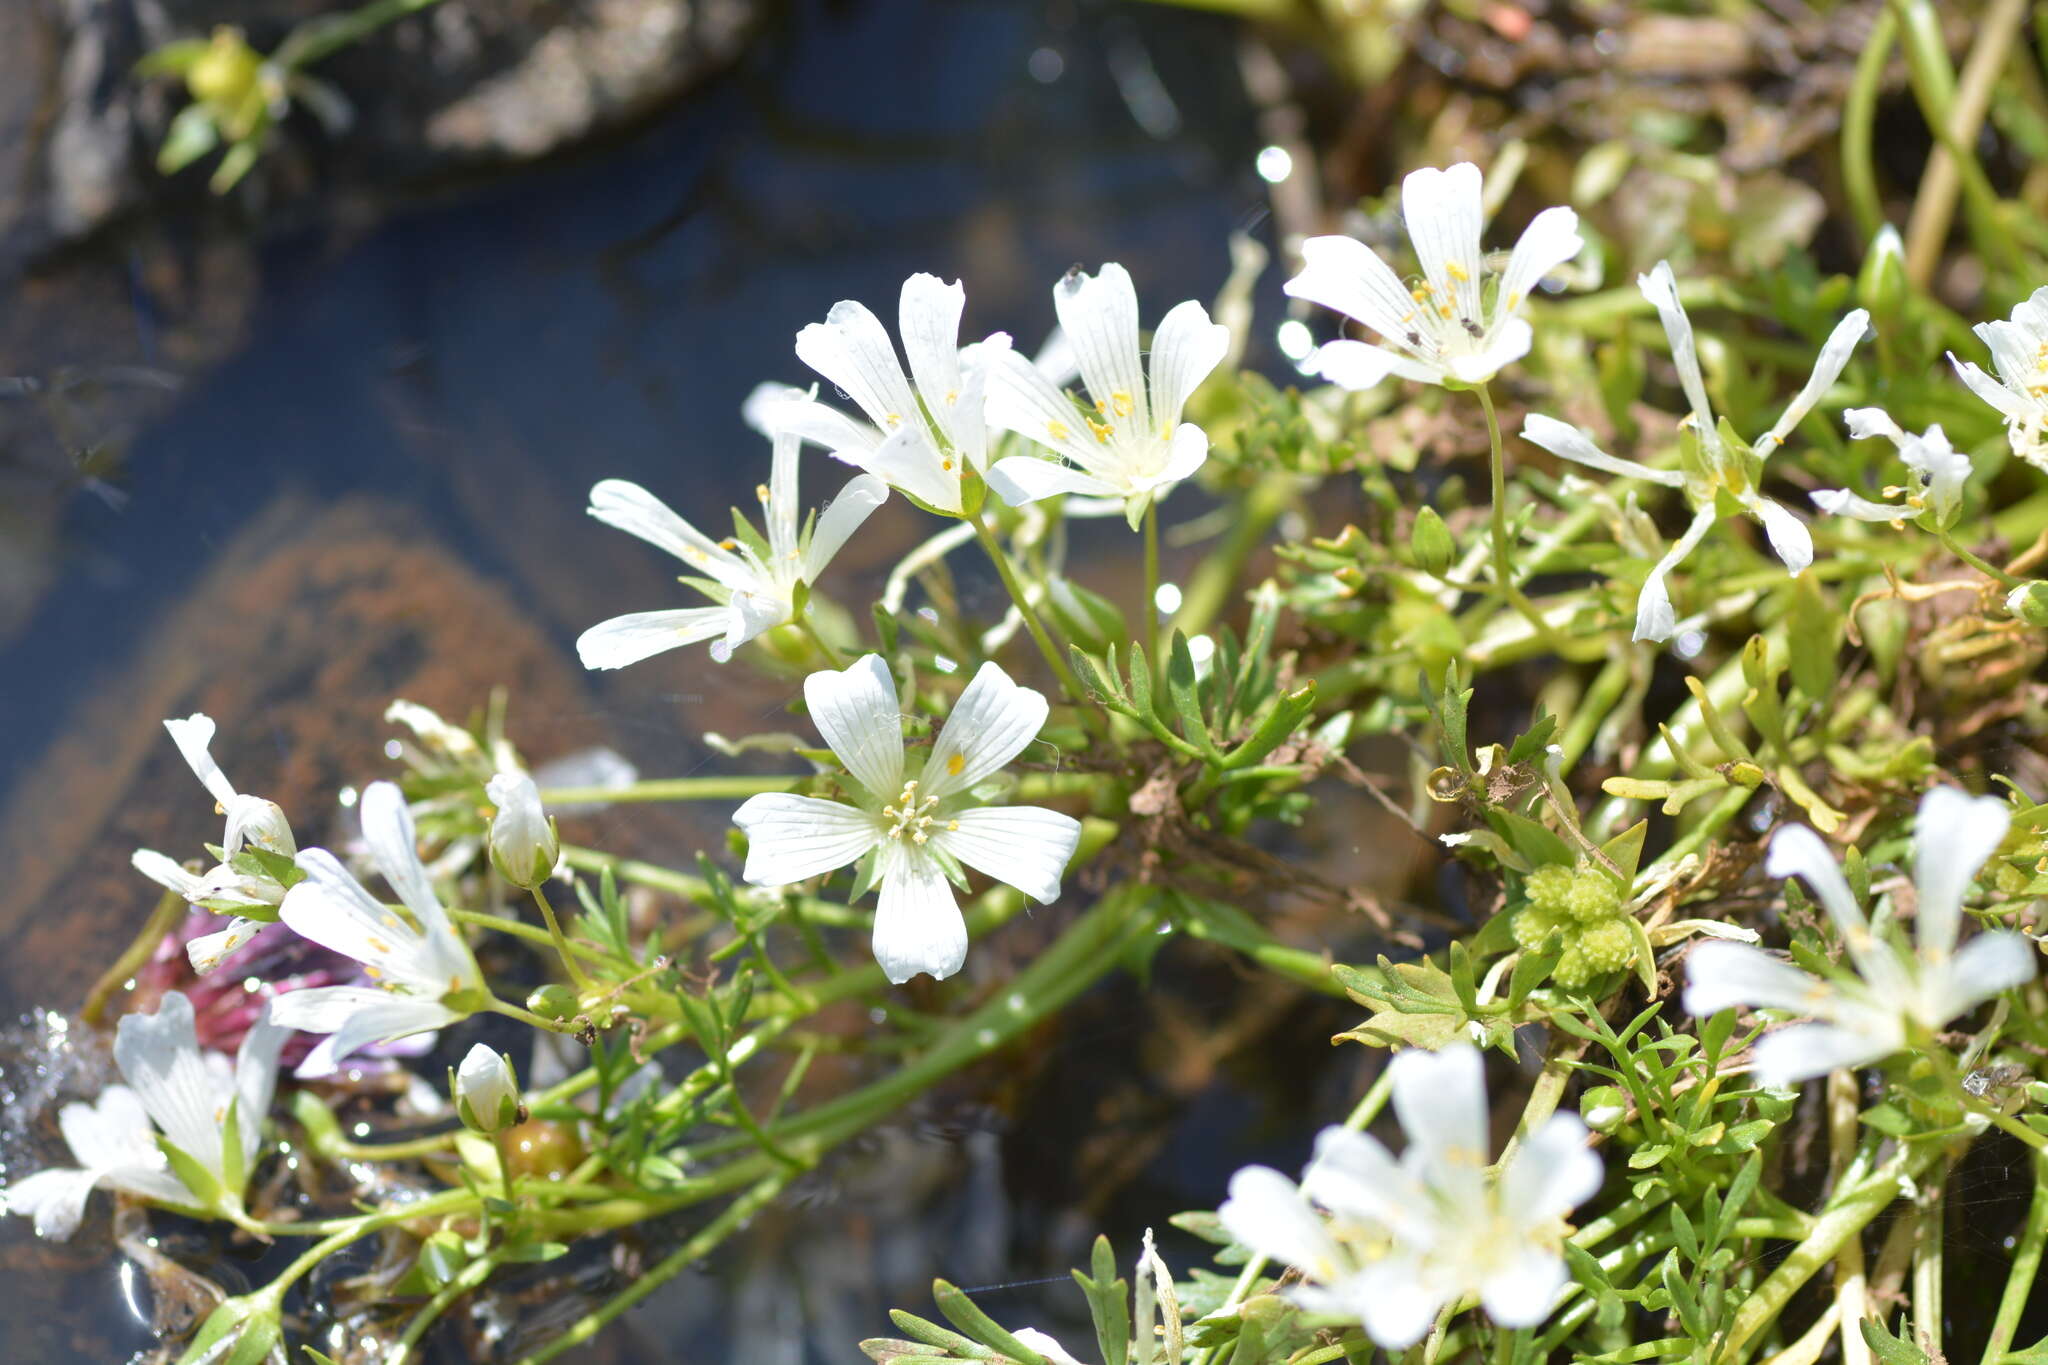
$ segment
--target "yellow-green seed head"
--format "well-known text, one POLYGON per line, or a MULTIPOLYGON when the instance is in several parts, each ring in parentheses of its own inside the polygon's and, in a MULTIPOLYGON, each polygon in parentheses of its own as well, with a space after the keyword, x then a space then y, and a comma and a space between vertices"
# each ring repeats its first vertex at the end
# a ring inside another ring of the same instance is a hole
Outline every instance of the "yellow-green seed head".
POLYGON ((1606 873, 1589 866, 1580 868, 1574 876, 1563 906, 1573 918, 1582 922, 1591 922, 1612 917, 1620 910, 1621 898, 1615 883, 1606 873))
POLYGON ((1552 864, 1540 867, 1531 872, 1525 882, 1525 894, 1531 904, 1564 912, 1574 881, 1573 870, 1562 865, 1552 864))
POLYGON ((1562 929, 1570 933, 1570 921, 1568 916, 1558 910, 1532 902, 1515 912, 1511 928, 1516 943, 1527 952, 1537 950, 1552 933, 1562 929))

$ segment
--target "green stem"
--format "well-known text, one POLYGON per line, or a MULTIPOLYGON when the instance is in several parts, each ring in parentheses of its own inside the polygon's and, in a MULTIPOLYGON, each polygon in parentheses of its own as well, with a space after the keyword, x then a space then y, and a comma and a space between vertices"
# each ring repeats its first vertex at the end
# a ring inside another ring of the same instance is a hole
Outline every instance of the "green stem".
POLYGON ((572 1035, 578 1033, 578 1027, 572 1023, 547 1019, 524 1008, 501 999, 494 998, 484 1007, 487 1011, 500 1014, 544 1031, 572 1035))
POLYGON ((1947 529, 1938 533, 1943 546, 1966 564, 2009 589, 2018 587, 2022 580, 1992 565, 1965 547, 1947 529))
POLYGON ((1896 39, 1897 18, 1889 8, 1878 12, 1857 63, 1843 106, 1840 154, 1845 194, 1865 243, 1874 237, 1885 221, 1876 180, 1873 149, 1876 107, 1884 72, 1896 39))
POLYGON ((1528 623, 1538 638, 1561 653, 1566 647, 1543 616, 1515 582, 1511 565, 1507 515, 1504 441, 1489 387, 1483 383, 1474 388, 1486 418, 1489 440, 1489 468, 1491 505, 1489 527, 1495 583, 1503 596, 1528 623))
POLYGON ((1160 658, 1159 611, 1157 601, 1160 578, 1158 516, 1158 505, 1156 497, 1147 504, 1143 520, 1143 574, 1141 607, 1142 635, 1149 661, 1157 668, 1160 658))
POLYGON ((608 804, 692 800, 724 800, 743 799, 759 794, 788 792, 807 779, 799 776, 766 775, 762 776, 721 776, 646 780, 621 787, 562 787, 543 790, 540 794, 542 802, 549 808, 572 804, 608 804))
POLYGON ((542 885, 536 884, 531 889, 531 894, 542 915, 551 940, 576 989, 580 992, 587 991, 592 984, 577 961, 542 885))
POLYGON ((2013 1255, 2013 1260, 1980 1365, 1996 1365, 2010 1349, 2022 1318, 2033 1299, 2033 1287, 2048 1240, 2048 1151, 2037 1149, 2030 1154, 2034 1189, 2027 1221, 2013 1255))
POLYGON ((159 945, 177 926, 189 911, 188 903, 176 892, 165 889, 141 930, 120 956, 98 979, 87 995, 80 1015, 90 1025, 99 1025, 107 1002, 116 991, 124 989, 132 976, 152 959, 159 945))
POLYGON ((1204 632, 1222 610, 1229 595, 1240 586, 1246 564, 1270 528, 1296 496, 1305 481, 1295 474, 1275 473, 1262 476, 1238 505, 1235 517, 1221 545, 1201 559, 1190 577, 1171 625, 1191 637, 1204 632))
POLYGON ((459 1296, 482 1285, 496 1267, 496 1254, 483 1255, 468 1264, 433 1296, 408 1323, 387 1360, 387 1365, 401 1365, 435 1322, 459 1296))
POLYGON ((970 520, 978 538, 1044 658, 1079 713, 1084 724, 1098 739, 1108 739, 1107 728, 1102 715, 1074 674, 1070 664, 1056 645, 1027 596, 1005 552, 983 516, 977 512, 970 520))

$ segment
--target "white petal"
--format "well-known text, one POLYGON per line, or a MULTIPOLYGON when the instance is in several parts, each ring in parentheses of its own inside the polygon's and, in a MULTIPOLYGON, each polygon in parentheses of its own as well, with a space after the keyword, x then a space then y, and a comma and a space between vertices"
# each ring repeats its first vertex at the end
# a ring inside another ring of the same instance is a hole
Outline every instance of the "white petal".
POLYGON ((913 384, 935 413, 945 406, 946 395, 959 393, 963 385, 959 354, 959 327, 964 308, 964 286, 958 281, 948 284, 929 273, 911 275, 900 290, 899 329, 913 384))
POLYGON ((1858 308, 1845 316, 1836 326, 1825 343, 1807 382, 1757 448, 1761 454, 1769 454, 1769 446, 1782 443, 1784 439, 1835 383, 1869 328, 1869 313, 1858 308))
POLYGON ((1914 833, 1914 871, 1917 894, 1916 941, 1923 956, 1943 958, 1953 951, 1958 938, 1964 898, 1973 879, 1998 848, 2008 830, 2011 815, 2004 801, 1995 796, 1973 797, 1952 786, 1937 785, 1925 793, 1917 809, 1914 833))
POLYGON ((1783 825, 1772 837, 1766 856, 1766 873, 1775 878, 1801 877, 1846 937, 1853 941, 1869 939, 1868 922, 1857 903, 1833 853, 1815 832, 1803 825, 1783 825))
POLYGON ((785 412, 795 406, 815 401, 811 392, 795 386, 770 381, 758 384, 743 401, 741 410, 743 421, 760 435, 772 439, 785 429, 785 412))
POLYGON ((750 840, 743 878, 756 885, 781 886, 838 869, 858 859, 884 837, 876 816, 838 802, 799 795, 774 793, 752 796, 735 812, 734 821, 750 840))
POLYGON ((1203 429, 1192 423, 1184 423, 1174 431, 1166 463, 1152 484, 1153 488, 1166 487, 1191 477, 1206 463, 1209 447, 1208 436, 1203 429))
POLYGON ((730 627, 730 610, 722 606, 625 614, 596 624, 582 633, 576 643, 579 658, 585 668, 595 670, 621 668, 677 647, 693 644, 722 634, 730 627))
MULTIPOLYGON (((1306 239, 1301 246, 1303 269, 1282 286, 1289 297, 1304 299, 1352 317, 1392 343, 1401 342, 1419 308, 1402 280, 1377 253, 1360 241, 1341 236, 1319 236, 1306 239)), ((1370 383, 1353 385, 1324 370, 1323 374, 1346 387, 1370 387, 1370 383)))
POLYGON ((587 513, 599 521, 640 538, 685 562, 696 572, 728 586, 745 586, 752 576, 744 563, 708 538, 641 486, 624 480, 608 479, 593 485, 587 513))
POLYGON ((1476 1179, 1489 1163, 1488 1114, 1481 1056, 1473 1046, 1454 1043, 1436 1052, 1413 1048, 1398 1053, 1391 1063, 1393 1103, 1410 1144, 1407 1160, 1421 1163, 1432 1185, 1447 1194, 1476 1179))
POLYGON ((1230 1180, 1227 1200, 1217 1209, 1219 1221, 1234 1240, 1257 1254, 1295 1268, 1322 1284, 1330 1284, 1342 1275, 1343 1258, 1323 1219, 1311 1208, 1296 1185, 1279 1172, 1263 1166, 1251 1166, 1238 1170, 1230 1180))
POLYGON ((1821 489, 1812 491, 1810 496, 1815 505, 1825 513, 1876 523, 1890 523, 1913 515, 1913 509, 1900 505, 1870 501, 1845 489, 1821 489))
POLYGON ((2011 420, 2026 420, 2038 410, 2018 394, 1986 373, 1976 363, 1961 361, 1950 352, 1948 357, 1958 376, 1975 395, 2011 420))
POLYGON ((966 928, 951 886, 935 859, 901 841, 891 841, 883 845, 879 893, 873 933, 873 952, 889 981, 900 985, 922 972, 942 980, 956 972, 964 962, 968 944, 966 928))
POLYGON ((988 486, 1010 506, 1019 506, 1050 496, 1067 493, 1099 497, 1118 497, 1124 491, 1116 485, 1067 465, 1033 456, 1012 456, 993 463, 987 474, 988 486))
POLYGON ((1736 1006, 1766 1007, 1808 1013, 1833 992, 1833 986, 1758 948, 1740 943, 1713 941, 1696 945, 1686 957, 1687 979, 1683 1006, 1693 1015, 1702 1017, 1736 1006))
POLYGON ((1400 1247, 1369 1266, 1358 1277, 1362 1326, 1377 1345, 1397 1349, 1414 1345, 1427 1334, 1443 1304, 1443 1294, 1433 1291, 1415 1254, 1400 1247))
POLYGON ((1676 617, 1666 585, 1667 575, 1693 551, 1718 518, 1714 508, 1709 505, 1698 510, 1686 531, 1654 567, 1639 591, 1636 620, 1632 638, 1637 641, 1649 640, 1660 642, 1669 639, 1676 627, 1676 617))
POLYGON ((1073 401, 1021 355, 1007 351, 994 360, 987 399, 988 422, 1053 449, 1084 467, 1098 463, 1093 441, 1082 441, 1083 419, 1073 401))
POLYGON ((32 1217, 37 1236, 56 1241, 69 1240, 80 1224, 90 1195, 105 1173, 97 1170, 53 1167, 14 1182, 0 1192, 0 1208, 9 1214, 32 1217))
POLYGON ((956 449, 977 472, 986 470, 989 460, 989 422, 987 416, 987 396, 994 382, 1000 359, 1011 348, 1008 334, 996 333, 977 343, 961 348, 958 359, 963 375, 957 399, 949 404, 941 402, 937 412, 939 424, 956 449))
MULTIPOLYGON (((1415 365, 1385 347, 1353 340, 1338 340, 1323 344, 1313 355, 1310 362, 1313 372, 1338 387, 1355 392, 1367 390, 1383 382, 1392 374, 1401 374, 1415 365)), ((1422 382, 1441 383, 1444 373, 1440 368, 1425 368, 1418 376, 1422 382)))
POLYGON ((1499 307, 1510 314, 1522 308, 1544 276, 1578 255, 1585 243, 1579 233, 1577 215, 1571 208, 1559 206, 1544 210, 1531 220, 1514 248, 1500 283, 1499 307))
POLYGON ((1402 196, 1403 216, 1420 265, 1437 298, 1451 301, 1458 319, 1480 322, 1482 205, 1481 198, 1482 178, 1476 166, 1466 161, 1446 169, 1422 168, 1410 173, 1403 181, 1402 196))
POLYGON ((803 579, 812 585, 849 538, 888 497, 888 485, 875 475, 862 474, 849 481, 820 514, 803 553, 803 579))
POLYGON ((1676 281, 1668 262, 1661 261, 1649 273, 1638 277, 1638 289, 1659 313, 1680 379, 1694 417, 1696 433, 1710 459, 1718 460, 1721 452, 1720 438, 1707 398, 1699 363, 1693 329, 1677 293, 1676 281))
POLYGON ((796 434, 785 432, 776 435, 771 442, 771 469, 764 512, 764 530, 769 546, 769 559, 773 565, 794 561, 797 555, 800 520, 798 462, 802 441, 796 434))
POLYGON ((2022 934, 2001 931, 1978 934, 1949 960, 1923 969, 1928 973, 1927 992, 1936 1018, 1922 1021, 1937 1029, 1996 995, 2034 979, 2040 955, 2032 942, 2022 934))
POLYGON ((1813 561, 1813 547, 1810 534, 1802 521, 1774 501, 1760 496, 1754 496, 1748 506, 1762 524, 1773 550, 1794 576, 1804 571, 1813 561))
POLYGON ((1499 1200, 1504 1214, 1522 1227, 1534 1230, 1566 1214, 1599 1192, 1606 1174, 1600 1157, 1588 1147, 1588 1132, 1583 1122, 1569 1114, 1553 1114, 1518 1148, 1501 1177, 1499 1200))
POLYGON ((806 677, 803 690, 811 719, 837 757, 878 802, 893 801, 903 785, 903 748, 899 705, 893 677, 879 655, 867 654, 843 671, 821 670, 806 677))
POLYGON ((867 455, 885 439, 882 432, 794 389, 795 397, 781 396, 759 406, 758 415, 771 435, 788 434, 823 447, 837 458, 858 465, 864 463, 867 455))
POLYGON ((1398 1233, 1413 1227, 1418 1213, 1425 1220, 1435 1216, 1426 1194, 1416 1189, 1411 1177, 1376 1138, 1332 1125, 1318 1134, 1315 1153, 1302 1181, 1303 1193, 1343 1218, 1355 1222, 1387 1226, 1398 1233))
POLYGON ((1049 713, 1047 698, 1031 688, 1014 682, 995 661, 984 662, 955 705, 932 748, 921 774, 922 795, 941 797, 970 789, 1004 766, 1036 738, 1049 713))
POLYGON ((226 929, 193 938, 186 943, 188 961, 196 974, 206 975, 217 969, 225 958, 245 946, 263 927, 263 922, 244 918, 234 918, 226 929))
POLYGON ((315 1020, 332 1025, 331 1032, 296 1069, 295 1075, 303 1079, 332 1075, 347 1057, 369 1044, 394 1040, 454 1024, 465 1016, 437 1002, 370 989, 346 987, 327 987, 286 993, 273 999, 274 1017, 290 1026, 311 1032, 330 1031, 306 1021, 315 1020), (329 996, 329 1001, 307 1002, 304 1008, 284 1009, 285 1002, 313 996, 329 996))
POLYGON ((1229 349, 1229 328, 1212 322, 1200 302, 1190 300, 1177 305, 1167 313, 1154 333, 1150 364, 1152 402, 1150 416, 1153 427, 1163 429, 1179 423, 1186 401, 1221 362, 1229 349))
POLYGON ((293 1031, 275 1020, 273 1008, 267 1004, 264 1013, 249 1029, 237 1053, 234 1077, 235 1094, 238 1098, 237 1115, 246 1172, 260 1144, 261 1127, 268 1115, 274 1095, 280 1056, 293 1031))
POLYGON ((709 652, 716 662, 727 663, 739 647, 764 633, 793 619, 793 600, 778 593, 735 591, 728 604, 726 633, 722 639, 713 642, 709 652))
POLYGON ((411 910, 428 939, 451 935, 449 923, 418 854, 416 827, 406 800, 396 782, 380 781, 369 784, 360 795, 359 812, 363 837, 373 861, 399 899, 411 910))
POLYGON ((1507 1328, 1531 1327, 1548 1318, 1569 1276, 1561 1255, 1533 1244, 1519 1247, 1483 1279, 1478 1287, 1481 1304, 1496 1325, 1507 1328))
POLYGON ((906 424, 922 424, 922 417, 885 328, 877 317, 862 304, 849 300, 834 304, 825 323, 808 325, 797 334, 795 347, 798 358, 843 391, 881 428, 891 432, 906 424))
POLYGON ((405 985, 433 999, 453 988, 450 979, 462 985, 474 978, 474 967, 455 955, 468 952, 456 940, 453 950, 439 949, 397 914, 370 895, 326 850, 315 848, 300 853, 297 864, 308 876, 289 890, 280 908, 280 918, 301 936, 364 964, 385 981, 405 985))
POLYGON ((1049 1365, 1080 1365, 1079 1361, 1064 1349, 1056 1339, 1038 1329, 1026 1327, 1018 1329, 1012 1334, 1016 1340, 1045 1359, 1049 1365))
POLYGON ((1622 477, 1637 479, 1675 488, 1683 486, 1684 476, 1677 471, 1657 470, 1633 461, 1611 456, 1600 450, 1590 437, 1579 428, 1540 413, 1529 413, 1520 434, 1524 439, 1557 456, 1622 477))
POLYGON ((75 1102, 64 1106, 59 1115, 59 1127, 72 1153, 82 1166, 105 1170, 127 1167, 164 1169, 165 1163, 155 1141, 155 1130, 140 1097, 127 1085, 108 1085, 94 1103, 75 1102))
POLYGON ((190 901, 202 900, 206 895, 206 883, 199 875, 190 872, 164 854, 144 849, 133 852, 130 862, 133 868, 158 884, 190 901))
POLYGON ((1883 1059, 1902 1046, 1902 1037, 1863 1032, 1829 1024, 1802 1024, 1771 1031, 1755 1047, 1755 1073, 1761 1085, 1777 1088, 1821 1076, 1838 1069, 1860 1067, 1883 1059))
POLYGON ((1881 407, 1871 406, 1844 410, 1843 417, 1851 439, 1860 440, 1886 437, 1896 445, 1905 441, 1905 434, 1894 419, 1881 407))
POLYGON ((951 818, 951 826, 935 831, 932 840, 962 862, 1021 891, 1040 903, 1049 904, 1058 898, 1061 877, 1077 846, 1081 828, 1079 822, 1062 813, 1035 807, 964 809, 951 818))
POLYGON ((1533 341, 1533 330, 1527 319, 1516 316, 1504 319, 1487 336, 1483 348, 1474 352, 1454 353, 1449 357, 1448 368, 1452 377, 1462 382, 1475 385, 1484 382, 1528 353, 1533 341))
POLYGON ((231 860, 246 842, 290 858, 297 850, 289 824, 280 807, 275 803, 252 795, 238 794, 224 804, 227 820, 223 841, 224 851, 231 860))
POLYGON ((920 421, 914 425, 906 423, 872 452, 863 467, 896 488, 945 513, 958 514, 962 508, 960 482, 963 472, 959 461, 937 449, 926 426, 920 421))
POLYGON ((235 790, 211 755, 210 746, 216 732, 215 722, 203 713, 195 713, 186 719, 168 719, 163 722, 184 759, 209 793, 224 807, 235 796, 235 790))
POLYGON ((119 1020, 114 1051, 118 1068, 155 1123, 175 1146, 217 1175, 223 1167, 221 1143, 225 1101, 218 1099, 198 1047, 192 1006, 181 992, 167 992, 154 1015, 128 1014, 119 1020))
POLYGON ((1116 395, 1127 395, 1134 410, 1128 420, 1150 430, 1147 393, 1140 356, 1138 306, 1133 282, 1121 264, 1107 263, 1092 277, 1078 270, 1069 271, 1054 287, 1054 300, 1061 327, 1073 348, 1090 397, 1102 404, 1114 403, 1116 395))

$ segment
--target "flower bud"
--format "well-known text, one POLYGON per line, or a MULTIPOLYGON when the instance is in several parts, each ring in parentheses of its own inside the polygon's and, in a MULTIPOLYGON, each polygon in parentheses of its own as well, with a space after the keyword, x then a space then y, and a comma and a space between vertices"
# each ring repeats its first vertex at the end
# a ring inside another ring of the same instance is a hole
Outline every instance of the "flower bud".
POLYGON ((530 776, 520 772, 501 772, 488 781, 485 791, 496 808, 490 827, 491 854, 495 866, 509 882, 524 889, 532 889, 548 881, 559 858, 559 840, 554 823, 544 813, 537 788, 530 776))
POLYGON ((1891 224, 1884 224, 1872 239, 1857 280, 1857 299, 1878 321, 1888 320, 1896 316, 1907 294, 1907 285, 1903 244, 1899 233, 1891 224))
POLYGON ((579 1010, 580 1003, 574 990, 560 983, 550 983, 537 988, 529 994, 525 1005, 528 1010, 546 1019, 564 1021, 575 1017, 579 1010))
POLYGON ((280 1296, 268 1289, 254 1294, 224 1300, 207 1318, 181 1358, 180 1365, 260 1365, 280 1349, 283 1343, 280 1296))
POLYGON ((487 1136, 496 1134, 522 1120, 517 1081, 510 1063, 500 1054, 486 1045, 478 1044, 470 1050, 453 1076, 451 1086, 458 1116, 467 1128, 487 1136))
POLYGON ((1416 565, 1431 575, 1440 577, 1450 566, 1456 556, 1456 545, 1442 517, 1433 507, 1425 505, 1417 513, 1410 537, 1410 548, 1416 565))
POLYGON ((2006 599, 2006 609, 2015 617, 2027 624, 2037 627, 2048 627, 2048 582, 2036 580, 2024 583, 2009 594, 2006 599))

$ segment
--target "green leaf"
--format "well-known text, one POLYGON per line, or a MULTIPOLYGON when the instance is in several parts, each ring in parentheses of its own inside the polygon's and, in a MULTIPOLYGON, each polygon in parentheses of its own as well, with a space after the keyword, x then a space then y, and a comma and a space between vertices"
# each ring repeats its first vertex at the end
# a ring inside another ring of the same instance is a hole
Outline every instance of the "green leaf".
POLYGON ((1185 635, 1177 629, 1173 634, 1167 672, 1168 691, 1180 722, 1182 736, 1201 749, 1204 754, 1220 761, 1221 756, 1211 735, 1202 710, 1196 669, 1185 635))
POLYGON ((1903 1336, 1894 1336, 1877 1320, 1865 1318, 1859 1324, 1864 1340, 1882 1365, 1931 1365, 1928 1355, 1914 1342, 1903 1336))
POLYGON ((1632 884, 1638 870, 1648 830, 1648 821, 1643 819, 1601 844, 1601 851, 1621 871, 1624 888, 1632 884))
POLYGON ((893 1323, 908 1336, 925 1345, 940 1347, 958 1357, 969 1359, 986 1360, 995 1358, 996 1352, 966 1337, 899 1309, 891 1309, 889 1315, 893 1323))
POLYGON ((171 1167, 172 1171, 194 1196, 198 1207, 208 1210, 218 1209, 224 1202, 225 1192, 219 1179, 205 1166, 171 1142, 169 1138, 159 1133, 156 1137, 157 1145, 171 1167))
POLYGON ((1538 756, 1549 742, 1557 727, 1556 719, 1539 706, 1537 713, 1529 729, 1513 741, 1508 751, 1508 761, 1512 764, 1522 763, 1538 756))
POLYGON ((1022 1365, 1048 1365, 1042 1357, 992 1320, 963 1292, 943 1279, 934 1281, 933 1291, 934 1299, 943 1315, 964 1333, 1022 1365))
POLYGON ((1104 1365, 1127 1365, 1131 1333, 1128 1281, 1117 1277, 1113 1251, 1107 1238, 1099 1235, 1092 1248, 1091 1263, 1092 1277, 1076 1269, 1072 1273, 1087 1301, 1104 1365))

